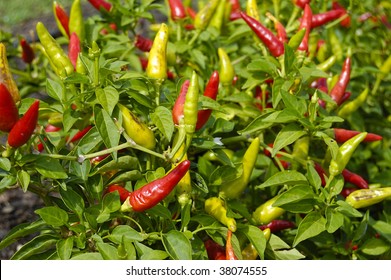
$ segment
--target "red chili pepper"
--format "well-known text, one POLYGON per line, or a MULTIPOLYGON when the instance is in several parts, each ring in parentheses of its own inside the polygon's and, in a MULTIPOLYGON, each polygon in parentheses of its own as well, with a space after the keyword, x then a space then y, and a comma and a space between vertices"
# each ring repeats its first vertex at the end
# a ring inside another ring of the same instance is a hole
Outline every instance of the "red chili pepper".
POLYGON ((134 211, 139 212, 147 210, 151 208, 157 204, 161 201, 171 192, 186 173, 190 167, 190 160, 185 160, 181 162, 165 176, 161 178, 155 180, 132 192, 129 196, 129 201, 131 206, 134 211))
POLYGON ((54 6, 55 16, 57 18, 58 22, 61 26, 61 27, 59 26, 60 30, 62 27, 68 37, 70 36, 69 25, 69 17, 68 15, 62 6, 56 2, 54 2, 54 6))
POLYGON ((175 125, 179 125, 182 118, 184 118, 184 105, 186 98, 186 94, 188 90, 190 84, 190 80, 186 80, 182 85, 180 91, 180 92, 175 102, 172 110, 172 114, 173 120, 175 125))
POLYGON ((268 224, 259 226, 259 227, 262 231, 266 229, 267 228, 269 228, 272 233, 275 232, 281 231, 282 230, 291 228, 295 227, 295 223, 291 222, 293 221, 283 220, 274 220, 269 223, 268 224))
POLYGON ((226 260, 226 251, 223 246, 222 246, 215 242, 211 239, 206 239, 208 240, 204 241, 204 245, 208 255, 209 260, 226 260))
POLYGON ((7 132, 9 132, 17 122, 19 118, 18 110, 15 103, 13 98, 8 89, 3 83, 0 83, 0 131, 7 132))
POLYGON ((104 194, 115 192, 117 191, 118 192, 120 196, 120 200, 122 203, 129 197, 131 193, 122 186, 120 185, 115 184, 108 186, 105 191, 104 194))
POLYGON ((299 29, 300 30, 305 28, 306 30, 304 37, 298 48, 298 50, 307 52, 308 51, 308 47, 309 37, 311 29, 312 21, 312 11, 309 4, 306 4, 304 8, 303 16, 300 24, 299 29))
POLYGON ((274 57, 278 57, 284 54, 284 44, 268 29, 255 19, 249 16, 245 13, 244 12, 240 12, 241 17, 242 17, 247 24, 253 31, 261 40, 263 42, 270 52, 274 57))
MULTIPOLYGON (((332 5, 332 9, 336 10, 340 10, 344 13, 342 15, 348 14, 345 8, 336 1, 333 1, 332 5)), ((344 27, 349 27, 351 23, 351 19, 350 16, 348 16, 340 22, 340 25, 344 27)))
POLYGON ((353 192, 357 190, 357 188, 344 187, 341 192, 340 194, 344 197, 346 198, 348 196, 353 192))
POLYGON ((364 178, 357 174, 350 171, 346 169, 345 168, 342 172, 342 176, 344 177, 345 182, 348 182, 352 184, 361 189, 367 189, 369 188, 368 183, 364 178))
POLYGON ((177 21, 182 19, 186 17, 186 13, 185 9, 181 0, 168 0, 170 8, 171 13, 171 17, 173 21, 177 21))
POLYGON ((22 48, 22 60, 26 63, 30 64, 33 60, 35 58, 35 54, 34 51, 29 43, 23 38, 20 40, 20 44, 22 48))
POLYGON ((338 104, 336 105, 340 105, 348 84, 350 80, 351 66, 351 58, 347 57, 344 62, 343 65, 341 73, 337 82, 333 88, 331 89, 330 94, 331 98, 338 104))
POLYGON ((312 1, 310 0, 294 0, 294 4, 299 7, 303 9, 305 8, 305 5, 310 3, 312 1))
MULTIPOLYGON (((358 131, 350 130, 339 128, 333 128, 334 135, 334 139, 339 143, 343 143, 360 133, 362 133, 358 131)), ((382 136, 372 133, 368 133, 363 142, 369 142, 378 141, 382 140, 382 136)))
MULTIPOLYGON (((214 71, 210 77, 210 78, 205 88, 204 92, 204 96, 210 98, 214 100, 216 100, 218 92, 219 84, 219 75, 218 71, 214 71)), ((204 110, 199 110, 198 113, 196 126, 196 130, 198 130, 202 128, 208 120, 212 112, 212 110, 208 109, 204 110)))
POLYGON ((342 97, 340 102, 341 104, 348 100, 350 97, 351 96, 351 92, 347 91, 345 92, 344 93, 342 97))
POLYGON ((80 40, 78 36, 75 32, 73 32, 70 37, 70 39, 68 47, 68 56, 75 69, 76 69, 77 60, 80 52, 81 52, 81 47, 80 40))
POLYGON ((230 230, 229 229, 227 233, 226 246, 226 260, 238 260, 238 259, 235 254, 231 243, 232 235, 232 231, 230 230))
POLYGON ((323 13, 315 14, 312 15, 312 19, 311 28, 313 28, 321 26, 327 23, 337 19, 346 14, 346 12, 340 9, 338 10, 333 10, 327 11, 323 13))
POLYGON ((277 37, 281 42, 286 43, 288 42, 287 34, 285 28, 280 21, 277 20, 271 13, 267 12, 266 15, 269 18, 273 21, 275 29, 276 29, 277 33, 277 37))
POLYGON ((324 186, 326 185, 326 178, 325 180, 326 173, 322 166, 319 163, 315 162, 314 165, 314 167, 316 171, 321 179, 321 185, 324 186))
POLYGON ((153 42, 154 41, 150 39, 138 34, 136 37, 135 46, 140 50, 144 52, 149 52, 151 49, 153 42))
POLYGON ((238 0, 230 0, 231 6, 230 20, 233 21, 241 18, 240 12, 241 10, 240 1, 238 0))
POLYGON ((29 140, 33 133, 35 129, 37 124, 38 118, 39 105, 40 101, 36 100, 29 108, 26 112, 15 124, 12 128, 8 136, 8 143, 12 148, 17 148, 25 144, 29 140))
POLYGON ((79 131, 71 138, 70 142, 72 142, 72 143, 77 141, 81 139, 93 126, 92 125, 88 125, 88 126, 83 129, 84 130, 79 131))
POLYGON ((112 6, 111 4, 103 0, 88 0, 92 6, 93 5, 97 10, 100 10, 101 8, 107 10, 105 11, 110 11, 112 6))

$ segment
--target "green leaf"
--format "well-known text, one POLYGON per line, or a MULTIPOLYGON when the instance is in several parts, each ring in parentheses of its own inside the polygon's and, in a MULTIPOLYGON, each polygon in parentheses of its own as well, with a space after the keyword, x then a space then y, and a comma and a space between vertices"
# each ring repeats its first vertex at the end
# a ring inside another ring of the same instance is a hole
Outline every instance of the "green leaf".
POLYGON ((112 86, 108 86, 103 89, 102 88, 98 88, 94 91, 100 104, 109 115, 111 115, 119 99, 119 94, 117 90, 113 87, 112 86))
POLYGON ((291 72, 292 68, 294 64, 295 58, 296 57, 295 54, 294 50, 289 45, 285 44, 284 46, 285 48, 284 57, 283 55, 284 60, 285 70, 287 73, 291 72))
POLYGON ((12 166, 11 167, 11 163, 9 159, 7 158, 5 158, 1 157, 0 160, 0 169, 3 169, 5 171, 10 171, 12 166))
POLYGON ((262 115, 258 117, 253 120, 243 129, 238 131, 239 134, 251 134, 268 128, 272 126, 274 124, 270 122, 265 122, 265 119, 270 116, 273 116, 270 118, 274 119, 278 116, 279 112, 275 112, 273 113, 269 112, 267 113, 262 115))
POLYGON ((314 163, 308 162, 307 163, 307 172, 306 176, 308 180, 309 184, 317 189, 321 188, 321 185, 322 181, 320 177, 313 164, 314 163))
POLYGON ((119 142, 120 136, 119 130, 114 122, 110 116, 106 111, 101 109, 99 106, 95 106, 94 110, 94 114, 96 126, 101 136, 106 147, 108 148, 116 146, 119 142))
POLYGON ((72 254, 73 244, 73 236, 69 237, 68 238, 59 240, 56 245, 57 253, 61 260, 69 260, 72 254))
POLYGON ((306 177, 301 173, 297 171, 293 170, 285 170, 277 173, 272 176, 262 184, 258 186, 254 187, 257 189, 287 184, 287 185, 308 184, 306 177))
POLYGON ((252 61, 248 64, 247 69, 248 71, 259 72, 265 72, 273 76, 277 71, 277 66, 272 62, 266 58, 261 58, 263 59, 257 59, 252 61))
POLYGON ((138 165, 138 159, 137 157, 127 156, 122 156, 109 162, 100 167, 98 166, 95 170, 90 173, 90 177, 98 173, 104 173, 109 171, 118 170, 132 170, 137 169, 138 165))
POLYGON ((64 95, 63 86, 59 83, 56 81, 49 79, 47 79, 46 84, 46 91, 49 96, 58 101, 63 101, 64 95))
POLYGON ((68 221, 68 213, 60 208, 53 206, 49 206, 39 209, 38 209, 34 212, 37 214, 48 224, 55 227, 59 227, 66 224, 68 221))
POLYGON ((351 217, 362 217, 362 216, 361 212, 360 212, 354 208, 349 204, 346 202, 342 200, 338 200, 340 201, 337 201, 338 207, 335 209, 339 212, 346 216, 351 217))
POLYGON ((355 231, 354 236, 353 235, 352 241, 357 241, 362 239, 365 235, 367 233, 368 225, 369 211, 367 211, 363 217, 363 218, 359 225, 355 231))
POLYGON ((50 250, 54 248, 58 240, 59 239, 55 236, 48 234, 43 234, 34 238, 22 246, 11 258, 11 260, 24 260, 36 255, 41 254, 50 250))
POLYGON ((166 137, 168 141, 172 141, 171 140, 174 130, 174 124, 171 111, 165 107, 161 106, 158 106, 152 114, 150 114, 152 122, 156 125, 160 132, 166 137))
POLYGON ((99 253, 84 253, 76 255, 75 256, 70 259, 72 260, 103 260, 102 255, 99 253))
POLYGON ((30 183, 30 175, 27 171, 23 170, 19 170, 17 174, 17 179, 19 183, 22 188, 23 191, 26 192, 30 183))
POLYGON ((185 235, 185 234, 176 230, 172 230, 162 236, 162 241, 167 253, 169 254, 172 259, 177 260, 191 260, 192 258, 192 254, 191 256, 192 251, 191 244, 190 242, 185 235))
POLYGON ((272 153, 271 157, 275 157, 276 153, 282 149, 283 148, 291 144, 304 135, 306 135, 306 133, 303 129, 303 128, 296 124, 293 123, 286 126, 278 133, 274 142, 272 153))
POLYGON ((383 254, 389 251, 390 249, 390 245, 383 240, 378 238, 372 238, 367 240, 366 240, 364 244, 361 246, 360 247, 361 252, 368 255, 374 256, 378 256, 383 254))
POLYGON ((292 248, 286 243, 286 242, 276 235, 272 234, 267 244, 266 250, 265 252, 269 257, 270 255, 270 259, 283 260, 297 260, 305 258, 306 257, 297 250, 298 249, 292 248))
POLYGON ((267 242, 265 237, 262 231, 258 227, 250 225, 244 225, 239 227, 238 226, 238 231, 246 235, 246 236, 256 249, 259 255, 262 260, 264 259, 264 253, 266 248, 266 244, 267 242))
POLYGON ((304 217, 304 218, 300 223, 298 227, 298 230, 293 243, 293 247, 295 247, 301 242, 312 237, 314 237, 326 230, 326 219, 318 212, 312 212, 308 214, 304 217))
POLYGON ((121 243, 118 245, 117 254, 120 260, 136 260, 137 258, 136 251, 134 246, 132 242, 125 237, 123 236, 121 243))
POLYGON ((0 182, 0 190, 3 190, 1 189, 6 188, 15 184, 17 181, 16 177, 12 175, 7 175, 9 176, 5 176, 0 182))
POLYGON ((39 173, 45 177, 55 179, 67 179, 68 175, 58 160, 56 159, 51 158, 47 157, 39 157, 35 162, 34 166, 39 173))
POLYGON ((383 237, 386 238, 391 244, 391 224, 380 220, 374 220, 373 218, 369 217, 368 221, 369 225, 383 237))
POLYGON ((143 241, 144 239, 141 234, 141 233, 137 231, 131 227, 127 225, 118 225, 120 226, 116 226, 112 232, 108 237, 111 241, 117 244, 121 243, 123 237, 124 237, 128 240, 133 241, 143 241))
POLYGON ((109 244, 101 242, 97 242, 97 247, 104 260, 118 260, 119 258, 118 259, 117 249, 113 246, 109 244))
POLYGON ((73 211, 81 218, 85 208, 84 200, 79 194, 74 191, 69 187, 67 187, 67 190, 62 190, 64 189, 60 188, 60 192, 62 199, 64 203, 68 208, 69 209, 73 211))
POLYGON ((300 185, 292 187, 285 192, 281 194, 278 198, 273 204, 273 206, 280 207, 288 211, 295 213, 307 213, 314 209, 313 208, 315 204, 315 195, 309 185, 300 185))
POLYGON ((288 109, 295 113, 295 115, 299 118, 303 116, 307 111, 307 105, 305 100, 301 99, 296 96, 289 93, 287 91, 281 90, 281 96, 285 106, 287 110, 288 109))
POLYGON ((326 209, 326 220, 327 220, 326 224, 326 228, 327 232, 332 233, 333 233, 341 227, 344 223, 344 215, 338 212, 334 209, 330 207, 329 207, 327 208, 326 209))
POLYGON ((325 143, 328 147, 330 152, 333 159, 336 159, 338 154, 339 147, 337 143, 334 139, 330 137, 326 134, 322 133, 321 136, 323 139, 325 143))

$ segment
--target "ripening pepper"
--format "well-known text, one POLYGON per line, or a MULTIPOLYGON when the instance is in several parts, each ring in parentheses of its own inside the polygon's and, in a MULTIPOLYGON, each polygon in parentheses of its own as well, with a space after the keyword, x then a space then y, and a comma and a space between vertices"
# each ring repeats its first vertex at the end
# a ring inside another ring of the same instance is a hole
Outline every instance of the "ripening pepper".
POLYGON ((168 0, 169 5, 170 9, 171 19, 174 21, 176 21, 184 19, 186 17, 186 13, 182 0, 168 0))
POLYGON ((186 80, 181 86, 179 94, 174 104, 172 109, 172 113, 173 121, 175 125, 180 125, 181 121, 182 118, 183 120, 184 114, 184 106, 186 98, 186 94, 188 90, 190 84, 190 80, 186 80))
POLYGON ((77 59, 78 61, 79 54, 81 51, 81 45, 80 40, 78 36, 75 32, 73 32, 70 37, 68 48, 68 56, 75 70, 77 67, 77 59))
MULTIPOLYGON (((218 71, 214 71, 210 77, 208 82, 204 90, 204 96, 210 98, 214 100, 216 100, 218 92, 219 84, 219 75, 218 71)), ((213 110, 207 109, 204 110, 199 110, 198 113, 196 126, 196 130, 200 129, 205 125, 209 118, 213 110)))
POLYGON ((339 147, 338 152, 336 158, 331 160, 329 167, 329 174, 333 176, 335 176, 342 173, 357 147, 363 141, 367 135, 367 132, 363 132, 359 134, 358 134, 345 142, 339 147))
POLYGON ((203 8, 199 10, 195 17, 194 22, 194 27, 197 29, 201 31, 206 29, 220 1, 221 0, 209 0, 203 8))
POLYGON ((242 168, 243 170, 241 176, 231 181, 224 183, 220 188, 220 195, 228 199, 231 199, 239 197, 241 193, 245 190, 249 182, 251 174, 255 165, 256 160, 259 152, 260 140, 257 136, 251 143, 247 149, 243 157, 242 162, 242 168))
POLYGON ((0 82, 0 131, 7 132, 9 132, 16 123, 18 121, 19 117, 18 110, 12 96, 5 85, 4 84, 0 82))
POLYGON ((81 0, 74 0, 71 7, 69 21, 69 34, 71 34, 75 32, 80 40, 80 41, 84 41, 85 33, 85 28, 81 4, 81 0))
POLYGON ((221 198, 217 197, 211 197, 206 200, 204 205, 205 211, 208 214, 212 216, 221 223, 226 226, 233 232, 235 232, 237 228, 235 219, 227 216, 227 210, 224 202, 221 198))
POLYGON ((214 27, 219 34, 220 32, 224 22, 225 13, 226 5, 226 0, 220 0, 218 5, 213 15, 208 24, 208 27, 214 27))
POLYGON ((224 49, 222 48, 218 48, 218 53, 220 69, 219 72, 220 78, 220 82, 225 86, 230 86, 232 83, 233 78, 235 74, 233 66, 228 55, 224 49))
POLYGON ((232 240, 231 242, 232 236, 232 231, 230 230, 227 231, 226 248, 226 260, 238 260, 238 259, 235 254, 234 250, 232 246, 232 240))
MULTIPOLYGON (((259 257, 258 252, 255 247, 252 243, 249 243, 241 252, 243 260, 255 260, 259 257)), ((269 240, 271 236, 271 230, 268 228, 266 228, 263 230, 262 231, 267 242, 269 240)))
POLYGON ((16 105, 17 104, 18 104, 20 100, 20 96, 18 88, 10 70, 7 58, 6 48, 4 44, 0 42, 0 83, 3 83, 7 88, 13 99, 16 105))
POLYGON ((54 13, 56 23, 58 28, 63 35, 64 37, 68 38, 70 37, 69 26, 69 17, 65 10, 64 9, 57 1, 53 1, 53 6, 52 4, 53 11, 53 15, 54 13))
POLYGON ((150 51, 148 59, 148 64, 146 69, 146 73, 149 78, 157 79, 161 80, 167 78, 167 58, 166 58, 168 39, 168 26, 164 23, 162 23, 159 30, 156 35, 154 39, 153 44, 150 51))
POLYGON ((135 143, 148 149, 154 149, 156 143, 155 136, 152 130, 144 123, 140 120, 126 107, 120 104, 118 104, 120 110, 122 115, 123 120, 122 124, 127 134, 135 143))
POLYGON ((287 35, 285 28, 279 20, 274 17, 271 13, 267 12, 266 15, 268 18, 272 20, 274 24, 274 28, 276 29, 277 33, 277 37, 281 42, 286 43, 288 42, 287 35))
POLYGON ((9 133, 8 138, 8 145, 14 148, 18 148, 28 142, 34 131, 37 125, 38 119, 39 105, 40 101, 36 99, 26 112, 14 125, 9 133))
POLYGON ((105 194, 114 192, 118 192, 119 194, 121 203, 125 202, 127 198, 128 198, 131 193, 131 192, 127 190, 122 186, 117 184, 114 184, 109 186, 105 189, 104 195, 105 194))
POLYGON ((302 19, 299 28, 299 30, 304 29, 306 30, 305 33, 304 37, 298 48, 299 51, 309 52, 308 51, 309 37, 311 29, 312 11, 309 4, 306 4, 304 8, 303 18, 302 19))
POLYGON ((187 91, 184 105, 183 110, 183 116, 184 121, 183 122, 186 134, 188 135, 192 135, 195 131, 197 122, 198 110, 199 89, 199 85, 198 76, 195 71, 193 71, 188 90, 187 91))
POLYGON ((345 201, 351 205, 353 207, 357 209, 367 207, 378 203, 389 197, 391 197, 391 187, 382 187, 384 188, 366 189, 362 189, 354 191, 350 194, 347 196, 345 201))
POLYGON ((329 94, 330 96, 337 104, 338 105, 342 104, 342 102, 343 96, 346 91, 347 86, 350 80, 351 66, 351 58, 347 57, 344 62, 343 65, 342 70, 337 82, 331 90, 329 94))
POLYGON ((252 216, 255 222, 260 225, 264 224, 268 224, 272 221, 278 218, 285 213, 284 209, 279 207, 273 206, 274 202, 279 198, 279 196, 275 196, 267 201, 261 205, 253 212, 252 216))
POLYGON ((271 233, 277 232, 282 230, 291 228, 295 227, 295 223, 291 222, 293 221, 284 220, 280 220, 276 219, 268 223, 269 224, 259 226, 259 227, 261 230, 270 229, 271 233))
POLYGON ((128 197, 121 207, 121 211, 132 211, 141 212, 149 209, 153 207, 169 195, 171 191, 175 188, 178 183, 188 171, 190 167, 190 160, 185 160, 180 163, 173 169, 169 173, 162 177, 152 181, 148 183, 142 187, 130 193, 128 197))

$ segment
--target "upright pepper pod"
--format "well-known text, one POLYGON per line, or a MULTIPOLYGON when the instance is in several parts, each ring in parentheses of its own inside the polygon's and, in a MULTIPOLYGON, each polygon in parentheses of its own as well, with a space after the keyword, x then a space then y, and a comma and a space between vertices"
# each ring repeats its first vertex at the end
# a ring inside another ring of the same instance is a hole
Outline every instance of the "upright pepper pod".
POLYGON ((72 34, 74 31, 78 36, 80 40, 80 41, 84 41, 85 32, 85 28, 83 16, 82 12, 81 1, 79 0, 74 0, 71 7, 69 21, 69 34, 72 34))
POLYGON ((278 199, 279 196, 275 196, 267 201, 261 205, 253 212, 252 216, 255 222, 260 225, 264 224, 268 224, 274 220, 278 218, 285 213, 284 209, 279 207, 273 206, 274 202, 278 199))
POLYGON ((16 105, 20 100, 20 96, 18 88, 14 79, 13 78, 12 74, 10 71, 8 61, 7 59, 6 48, 4 44, 0 42, 0 83, 3 83, 7 88, 13 99, 16 105))
POLYGON ((169 4, 171 17, 173 21, 176 21, 184 19, 186 16, 186 12, 183 4, 181 0, 169 0, 168 2, 169 4))
POLYGON ((120 110, 122 114, 123 120, 123 126, 127 134, 135 143, 148 149, 154 149, 156 142, 154 134, 145 123, 141 122, 128 108, 120 104, 118 104, 120 110))
POLYGON ((218 5, 211 19, 208 24, 208 27, 214 27, 217 31, 220 34, 225 18, 226 1, 228 0, 220 0, 218 5))
POLYGON ((190 160, 184 160, 176 166, 176 167, 163 177, 152 181, 148 183, 139 189, 132 192, 124 203, 121 207, 122 211, 127 211, 132 210, 137 212, 141 212, 150 209, 156 205, 166 197, 167 197, 174 188, 187 172, 190 167, 190 160))
POLYGON ((219 73, 220 75, 220 82, 225 86, 230 86, 232 83, 233 78, 235 73, 234 74, 234 69, 231 62, 229 57, 225 50, 222 48, 218 48, 218 52, 220 67, 219 73))
POLYGON ((195 17, 194 22, 194 27, 199 30, 201 31, 206 29, 220 1, 221 0, 209 0, 209 2, 200 10, 198 12, 195 17))
POLYGON ((167 58, 166 58, 168 39, 168 26, 164 23, 162 23, 159 30, 156 35, 154 39, 153 44, 150 51, 148 59, 148 64, 146 69, 146 73, 149 78, 157 79, 162 80, 167 78, 167 58))
POLYGON ((247 24, 264 44, 265 44, 266 47, 274 57, 278 57, 284 54, 284 46, 282 42, 268 29, 255 19, 249 16, 243 12, 240 12, 241 16, 247 24))
POLYGON ((81 45, 80 40, 78 36, 75 32, 73 32, 70 37, 68 48, 68 56, 75 69, 76 69, 77 65, 77 61, 79 56, 79 54, 81 51, 81 45))
POLYGON ((56 73, 62 78, 64 78, 74 72, 74 68, 70 60, 61 47, 57 42, 50 34, 42 22, 38 22, 36 26, 37 34, 44 49, 48 58, 56 73))
POLYGON ((383 187, 385 188, 369 189, 362 189, 354 191, 347 196, 345 201, 351 205, 352 207, 357 209, 371 206, 380 202, 387 198, 391 197, 391 187, 383 187))
POLYGON ((68 38, 70 37, 69 26, 69 17, 65 10, 64 9, 57 1, 53 1, 53 6, 52 4, 53 10, 53 15, 54 13, 56 23, 58 28, 63 35, 64 37, 68 38))
POLYGON ((339 147, 338 152, 336 158, 331 160, 329 167, 329 174, 333 176, 335 176, 342 173, 354 152, 360 143, 364 140, 367 135, 367 132, 362 132, 345 142, 339 147))
POLYGON ((26 38, 22 38, 20 41, 20 45, 22 49, 22 60, 26 63, 31 64, 31 63, 34 59, 35 58, 35 54, 33 49, 29 43, 24 39, 26 38))
MULTIPOLYGON (((204 96, 210 98, 214 100, 216 100, 218 92, 219 84, 219 75, 218 71, 214 71, 210 77, 210 78, 205 88, 204 92, 204 96)), ((197 119, 196 130, 198 130, 202 128, 208 120, 213 110, 207 109, 204 110, 199 110, 198 113, 197 119)))
POLYGON ((277 37, 281 42, 286 43, 288 42, 287 35, 285 28, 279 20, 274 17, 271 13, 267 12, 266 15, 268 18, 272 20, 274 24, 274 28, 276 29, 277 33, 277 37))
POLYGON ((182 118, 183 120, 184 114, 184 106, 186 99, 186 94, 190 85, 190 80, 186 80, 181 86, 179 94, 175 102, 173 107, 172 112, 173 121, 175 125, 180 125, 181 121, 182 118))
POLYGON ((226 209, 224 201, 218 197, 211 197, 206 200, 205 201, 204 208, 205 206, 205 212, 212 216, 221 223, 226 226, 233 232, 235 232, 237 228, 235 219, 227 216, 227 209, 226 209))
POLYGON ((19 117, 18 110, 12 96, 5 85, 4 84, 0 82, 0 131, 7 132, 9 132, 16 123, 18 121, 19 117))
POLYGON ((341 73, 337 82, 331 90, 329 95, 339 106, 342 102, 341 101, 346 90, 348 84, 350 80, 351 66, 351 58, 347 57, 344 62, 343 65, 341 73))
POLYGON ((37 125, 39 105, 40 101, 36 100, 29 108, 26 112, 15 124, 12 128, 8 136, 8 145, 14 148, 18 148, 28 142, 34 131, 37 125))
POLYGON ((298 48, 299 51, 308 52, 309 37, 311 29, 312 11, 309 4, 306 4, 304 8, 303 18, 302 19, 299 27, 299 31, 301 29, 306 29, 304 37, 298 48))
POLYGON ((251 174, 255 165, 256 160, 259 152, 260 140, 257 136, 251 143, 247 149, 243 157, 242 161, 242 165, 243 171, 240 177, 239 177, 220 186, 220 196, 230 199, 237 198, 244 190, 248 184, 250 179, 251 174))
POLYGON ((193 71, 188 90, 186 94, 186 96, 184 106, 184 125, 185 131, 187 135, 191 135, 195 132, 197 121, 198 110, 199 88, 198 76, 195 71, 193 71))

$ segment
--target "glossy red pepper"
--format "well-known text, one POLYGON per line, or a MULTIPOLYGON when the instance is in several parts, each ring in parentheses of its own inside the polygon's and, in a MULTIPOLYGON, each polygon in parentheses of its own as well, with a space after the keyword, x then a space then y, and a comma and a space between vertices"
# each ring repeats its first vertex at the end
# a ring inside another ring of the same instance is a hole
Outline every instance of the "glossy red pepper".
POLYGON ((93 126, 92 125, 88 125, 88 126, 83 129, 84 130, 79 131, 71 138, 70 142, 72 142, 72 143, 77 141, 81 139, 93 126))
POLYGON ((182 19, 186 17, 186 12, 183 4, 181 0, 168 0, 169 5, 170 7, 171 17, 173 21, 177 21, 182 19))
POLYGON ((22 38, 20 41, 20 45, 22 48, 22 60, 26 63, 30 64, 34 59, 35 58, 35 54, 33 49, 29 43, 24 39, 26 38, 22 38))
POLYGON ((39 105, 40 101, 36 100, 29 108, 26 112, 15 124, 12 128, 8 136, 8 145, 14 148, 18 148, 28 142, 33 133, 35 129, 37 124, 38 118, 39 105))
POLYGON ((108 186, 105 191, 105 194, 115 192, 117 191, 118 192, 120 197, 120 201, 123 203, 130 195, 131 193, 122 186, 120 185, 115 184, 108 186))
POLYGON ((185 160, 180 163, 166 175, 163 177, 150 182, 139 189, 132 192, 129 196, 129 202, 131 206, 134 211, 139 212, 147 210, 158 204, 161 201, 171 192, 186 173, 190 167, 190 160, 185 160))
POLYGON ((341 73, 337 82, 331 90, 329 94, 334 101, 339 105, 342 103, 342 99, 347 87, 350 80, 351 68, 351 58, 347 57, 344 62, 343 65, 341 73))
MULTIPOLYGON (((343 143, 350 139, 351 138, 357 135, 362 132, 357 131, 344 129, 340 128, 333 128, 334 135, 334 139, 339 143, 343 143)), ((363 142, 369 142, 378 141, 382 140, 382 136, 372 133, 368 133, 366 137, 364 138, 363 142)))
POLYGON ((312 1, 310 0, 294 0, 294 4, 299 7, 303 9, 305 8, 305 5, 310 3, 312 1))
POLYGON ((230 20, 233 21, 241 18, 240 13, 241 9, 240 2, 239 0, 230 0, 231 6, 230 20))
POLYGON ((315 14, 312 15, 312 20, 311 27, 313 28, 321 26, 337 19, 347 13, 342 10, 341 9, 339 10, 333 10, 327 11, 323 13, 315 14))
POLYGON ((232 236, 232 231, 230 230, 229 229, 227 233, 226 246, 226 260, 238 260, 238 259, 235 254, 232 245, 232 240, 231 242, 232 236))
POLYGON ((295 227, 295 223, 291 222, 293 221, 284 220, 280 220, 276 219, 265 225, 262 225, 258 227, 262 230, 266 230, 264 229, 269 228, 272 233, 277 232, 282 230, 291 228, 295 227))
POLYGON ((264 44, 270 52, 274 57, 278 57, 284 54, 284 44, 268 29, 255 19, 249 16, 245 13, 244 12, 240 12, 241 17, 242 17, 247 24, 264 44))
POLYGON ((224 247, 215 242, 211 239, 206 239, 208 240, 204 241, 204 245, 207 252, 208 258, 210 260, 226 260, 226 251, 224 247))
MULTIPOLYGON (((219 75, 218 71, 214 71, 210 77, 210 78, 205 88, 204 92, 204 96, 210 98, 214 100, 216 100, 218 92, 219 84, 219 75)), ((207 109, 204 110, 199 110, 198 113, 196 126, 196 130, 198 130, 202 128, 208 120, 213 110, 207 109)))
POLYGON ((309 35, 311 30, 312 18, 312 11, 309 4, 306 4, 304 8, 303 16, 300 24, 299 29, 300 30, 305 28, 305 34, 303 39, 298 48, 298 50, 307 52, 308 50, 309 35))
POLYGON ((112 6, 110 3, 104 0, 88 0, 88 2, 98 10, 102 9, 100 8, 107 10, 105 11, 110 11, 112 6))
MULTIPOLYGON (((343 15, 348 14, 345 8, 336 1, 333 1, 332 5, 332 9, 337 10, 339 10, 343 12, 342 16, 343 15)), ((351 24, 351 17, 348 15, 347 17, 343 19, 340 23, 341 26, 345 27, 349 27, 351 24)))
POLYGON ((144 52, 149 52, 151 49, 153 42, 152 40, 143 36, 139 34, 137 36, 136 34, 135 46, 140 50, 144 52))
POLYGON ((75 32, 73 32, 70 37, 68 48, 68 56, 75 69, 76 69, 77 61, 79 54, 81 51, 81 45, 80 40, 78 36, 75 32))
POLYGON ((18 110, 14 101, 11 94, 6 86, 2 83, 0 83, 0 131, 7 132, 9 132, 12 128, 17 122, 19 118, 18 110))
POLYGON ((175 102, 172 110, 172 114, 173 120, 175 125, 179 125, 184 116, 184 105, 186 98, 186 94, 188 90, 190 84, 190 80, 186 80, 182 85, 180 91, 180 92, 175 102))
POLYGON ((369 187, 368 182, 362 177, 361 176, 346 169, 345 169, 342 171, 342 175, 345 181, 350 183, 361 189, 368 189, 369 187))

